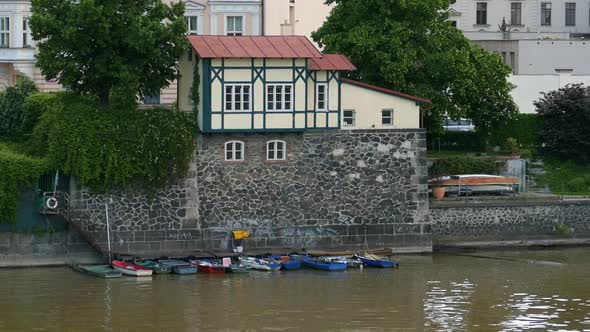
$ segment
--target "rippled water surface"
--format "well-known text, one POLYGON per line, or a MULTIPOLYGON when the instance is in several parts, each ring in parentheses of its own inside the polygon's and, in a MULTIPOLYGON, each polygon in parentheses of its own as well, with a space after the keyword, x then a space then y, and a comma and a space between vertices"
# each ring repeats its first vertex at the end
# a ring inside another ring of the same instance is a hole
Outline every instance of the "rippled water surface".
POLYGON ((162 275, 146 279, 127 278, 107 280, 87 276, 66 268, 0 269, 0 331, 87 331, 108 330, 112 331, 165 330, 183 331, 210 330, 299 330, 307 331, 340 330, 461 331, 590 331, 590 247, 577 249, 509 252, 486 252, 485 255, 557 262, 564 265, 528 263, 524 261, 486 259, 452 255, 420 256, 401 256, 401 268, 394 270, 352 270, 334 273, 305 270, 285 273, 251 273, 247 275, 198 275, 188 276, 162 275))

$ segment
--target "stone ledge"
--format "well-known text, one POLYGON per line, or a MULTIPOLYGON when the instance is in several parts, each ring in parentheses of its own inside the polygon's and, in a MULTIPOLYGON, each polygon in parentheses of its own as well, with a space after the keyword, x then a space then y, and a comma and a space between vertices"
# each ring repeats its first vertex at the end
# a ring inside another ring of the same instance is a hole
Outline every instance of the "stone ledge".
POLYGON ((433 209, 458 208, 467 208, 490 207, 519 207, 542 206, 567 206, 571 205, 586 206, 590 206, 590 200, 567 200, 563 201, 547 200, 522 201, 516 200, 510 200, 478 201, 461 202, 455 201, 440 202, 431 200, 430 203, 430 208, 433 209))

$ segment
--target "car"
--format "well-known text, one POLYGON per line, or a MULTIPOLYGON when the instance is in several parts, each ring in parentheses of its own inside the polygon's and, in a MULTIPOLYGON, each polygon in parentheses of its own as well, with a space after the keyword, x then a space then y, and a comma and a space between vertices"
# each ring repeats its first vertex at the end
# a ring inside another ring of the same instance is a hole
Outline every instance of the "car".
POLYGON ((454 120, 447 117, 443 119, 443 128, 447 131, 471 132, 475 131, 475 127, 473 124, 472 120, 468 119, 460 119, 454 120))

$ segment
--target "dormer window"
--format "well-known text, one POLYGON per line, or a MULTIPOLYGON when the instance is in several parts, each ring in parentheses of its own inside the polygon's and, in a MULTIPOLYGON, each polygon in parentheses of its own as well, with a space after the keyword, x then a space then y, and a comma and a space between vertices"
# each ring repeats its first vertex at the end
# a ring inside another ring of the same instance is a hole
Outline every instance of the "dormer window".
POLYGON ((227 16, 226 19, 226 35, 231 36, 242 36, 244 32, 243 25, 244 17, 242 16, 227 16))

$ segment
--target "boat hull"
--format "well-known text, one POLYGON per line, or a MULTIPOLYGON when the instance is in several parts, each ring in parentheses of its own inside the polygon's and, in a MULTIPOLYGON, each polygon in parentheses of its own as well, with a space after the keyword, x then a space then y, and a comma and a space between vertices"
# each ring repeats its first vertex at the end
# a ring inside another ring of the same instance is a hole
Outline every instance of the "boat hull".
POLYGON ((73 269, 82 273, 102 278, 122 278, 122 273, 113 269, 110 265, 81 265, 77 264, 72 266, 73 269))
POLYGON ((198 272, 210 273, 217 274, 226 273, 226 269, 225 267, 217 266, 202 265, 198 265, 198 272))
POLYGON ((302 265, 302 261, 300 260, 292 260, 288 262, 281 262, 281 269, 286 270, 295 270, 300 269, 302 265))
POLYGON ((127 263, 117 260, 113 260, 111 264, 112 264, 113 268, 118 271, 125 275, 139 277, 147 277, 152 276, 153 272, 152 270, 141 266, 136 264, 127 263))
POLYGON ((151 261, 145 261, 143 262, 137 262, 136 264, 143 267, 150 269, 156 274, 168 274, 172 272, 172 270, 169 266, 165 266, 161 264, 151 261))
POLYGON ((196 274, 197 272, 197 267, 195 266, 187 265, 185 266, 175 266, 173 269, 173 273, 178 274, 184 275, 191 274, 196 274))
POLYGON ((249 259, 240 259, 240 264, 245 267, 250 269, 262 271, 277 271, 281 269, 281 263, 279 262, 268 262, 263 260, 249 259))
POLYGON ((346 270, 348 266, 347 265, 346 263, 328 263, 318 262, 311 260, 305 260, 302 262, 304 266, 315 269, 319 270, 332 271, 341 271, 346 270))
POLYGON ((397 263, 393 261, 385 260, 375 260, 362 257, 357 257, 360 259, 364 266, 370 267, 387 268, 392 268, 397 266, 397 263))

